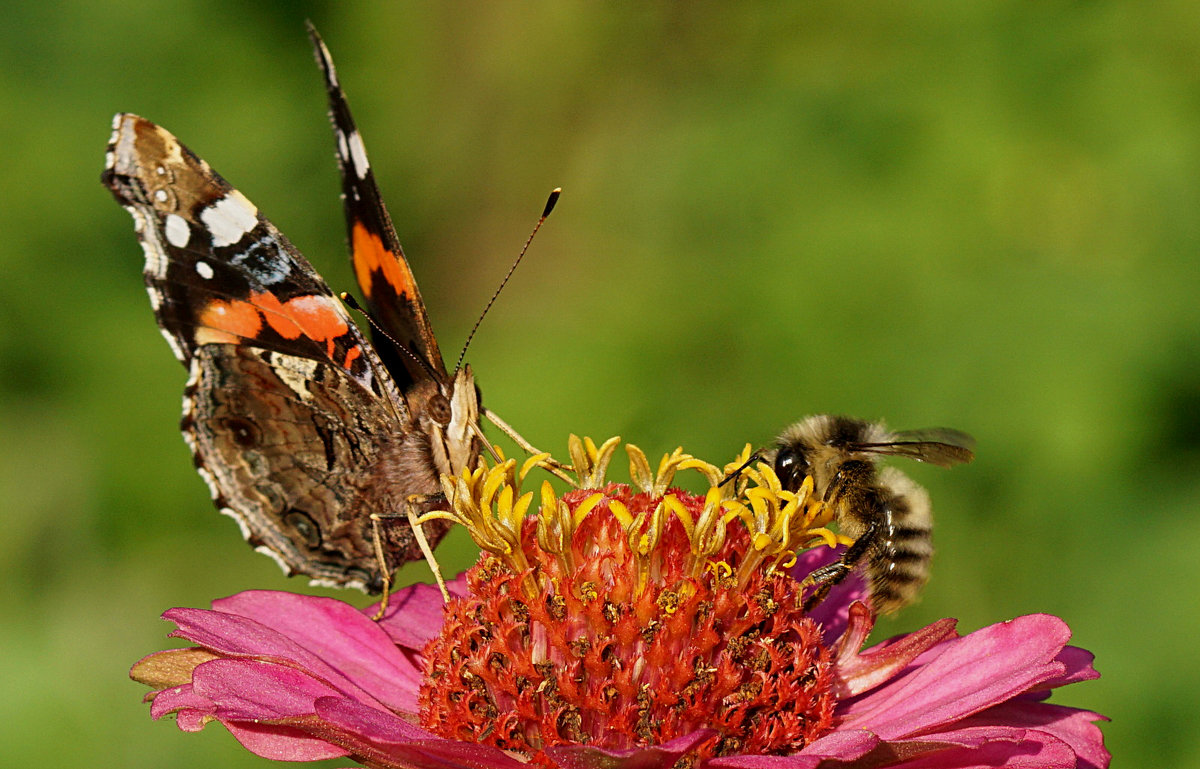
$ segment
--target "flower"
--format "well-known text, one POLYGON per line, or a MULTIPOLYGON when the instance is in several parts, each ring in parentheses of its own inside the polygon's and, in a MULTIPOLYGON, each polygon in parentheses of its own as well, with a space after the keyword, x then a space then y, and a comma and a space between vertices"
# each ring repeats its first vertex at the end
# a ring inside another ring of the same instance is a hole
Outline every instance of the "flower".
POLYGON ((1032 614, 959 636, 949 618, 863 650, 873 619, 861 580, 846 580, 812 611, 803 612, 804 576, 835 557, 832 547, 798 548, 846 543, 824 527, 829 518, 807 484, 794 494, 781 489, 769 466, 747 468, 731 483, 725 472, 677 451, 664 458, 655 474, 639 450, 628 446, 633 486, 604 482, 615 445, 572 440, 571 451, 579 487, 559 497, 544 483, 536 515, 520 484, 543 456, 442 479, 451 509, 433 514, 464 524, 484 551, 474 568, 450 584, 450 604, 431 586, 417 585, 396 593, 383 620, 333 599, 254 590, 216 601, 211 610, 175 608, 164 614, 195 647, 153 653, 133 666, 132 677, 151 686, 152 716, 174 715, 185 732, 219 720, 250 751, 270 759, 305 760, 349 756, 372 767, 525 767, 531 763, 565 769, 651 769, 695 766, 797 769, 832 765, 852 767, 1108 766, 1096 713, 1044 702, 1053 688, 1097 677, 1089 652, 1067 645, 1071 631, 1058 617, 1032 614), (710 488, 702 497, 670 487, 677 470, 703 472, 710 488))

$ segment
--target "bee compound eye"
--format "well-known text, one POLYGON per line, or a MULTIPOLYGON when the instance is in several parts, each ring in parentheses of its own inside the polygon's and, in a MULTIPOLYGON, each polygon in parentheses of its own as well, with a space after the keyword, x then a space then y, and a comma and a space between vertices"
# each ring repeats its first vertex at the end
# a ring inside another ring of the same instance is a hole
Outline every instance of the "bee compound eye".
POLYGON ((809 465, 802 453, 790 448, 782 448, 776 456, 774 469, 784 489, 794 492, 798 490, 808 472, 809 465))

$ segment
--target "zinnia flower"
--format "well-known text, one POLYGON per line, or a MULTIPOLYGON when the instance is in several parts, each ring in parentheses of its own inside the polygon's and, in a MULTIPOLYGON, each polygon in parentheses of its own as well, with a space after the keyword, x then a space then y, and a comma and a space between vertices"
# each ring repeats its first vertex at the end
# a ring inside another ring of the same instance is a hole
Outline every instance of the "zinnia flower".
POLYGON ((736 482, 722 484, 723 471, 676 451, 653 473, 641 452, 629 445, 633 487, 603 480, 616 440, 599 447, 575 440, 571 451, 579 487, 559 497, 544 483, 537 514, 527 515, 534 494, 519 491, 525 476, 544 456, 443 479, 451 510, 436 514, 466 525, 484 552, 476 565, 451 585, 448 605, 434 587, 420 584, 396 593, 383 620, 334 599, 254 590, 216 601, 211 610, 176 608, 163 614, 194 647, 153 653, 133 666, 132 677, 151 686, 152 716, 175 714, 179 728, 194 732, 215 719, 258 756, 296 761, 348 756, 371 767, 524 767, 531 763, 564 769, 665 769, 702 766, 795 769, 811 767, 1107 767, 1109 758, 1094 713, 1045 702, 1053 688, 1097 677, 1090 652, 1066 645, 1071 632, 1058 617, 1031 614, 959 637, 950 618, 862 650, 873 622, 862 581, 846 580, 810 613, 803 612, 802 577, 832 558, 839 541, 808 485, 791 495, 764 464, 746 470, 736 482), (699 469, 711 485, 704 497, 669 487, 677 470, 699 469))

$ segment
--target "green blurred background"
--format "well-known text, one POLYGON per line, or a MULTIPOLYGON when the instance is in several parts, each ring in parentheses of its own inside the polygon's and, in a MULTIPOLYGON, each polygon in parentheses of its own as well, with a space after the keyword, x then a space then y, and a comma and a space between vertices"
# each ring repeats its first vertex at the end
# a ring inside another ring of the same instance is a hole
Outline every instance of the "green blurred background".
MULTIPOLYGON (((97 182, 113 112, 133 110, 167 126, 240 188, 303 250, 337 290, 351 287, 324 96, 302 24, 312 17, 333 51, 377 174, 449 358, 517 252, 552 186, 565 188, 560 205, 470 350, 487 402, 535 443, 563 452, 568 432, 625 436, 656 456, 676 446, 718 462, 812 411, 887 418, 898 429, 950 424, 978 437, 978 461, 962 469, 905 468, 934 494, 939 552, 924 601, 876 630, 880 638, 952 614, 966 631, 1026 612, 1054 612, 1072 624, 1076 643, 1095 651, 1103 679, 1064 691, 1055 700, 1108 713, 1107 741, 1123 766, 1199 767, 1200 666, 1195 661, 1200 540, 1200 7, 1193 2, 956 2, 730 5, 240 3, 197 0, 173 3, 6 3, 0 35, 0 498, 4 509, 0 539, 0 740, 9 763, 127 767, 263 766, 216 726, 194 736, 149 721, 127 666, 165 643, 159 612, 255 587, 308 590, 241 542, 233 522, 215 514, 176 429, 184 373, 159 336, 146 299, 131 221, 97 182)), ((440 552, 454 572, 472 560, 462 535, 440 552)))

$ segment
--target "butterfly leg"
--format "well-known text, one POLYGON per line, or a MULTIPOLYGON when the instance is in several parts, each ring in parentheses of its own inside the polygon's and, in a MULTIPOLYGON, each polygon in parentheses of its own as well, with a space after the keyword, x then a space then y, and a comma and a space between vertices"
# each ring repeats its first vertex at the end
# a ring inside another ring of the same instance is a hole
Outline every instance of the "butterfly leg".
MULTIPOLYGON (((539 450, 531 444, 512 427, 491 410, 481 407, 481 413, 498 428, 517 444, 524 451, 530 455, 546 453, 539 450)), ((563 480, 573 485, 577 483, 568 473, 572 470, 571 466, 562 463, 549 456, 544 462, 547 470, 563 480)))
POLYGON ((377 612, 372 616, 372 620, 376 622, 380 621, 386 613, 388 607, 391 588, 391 574, 383 552, 381 529, 381 522, 384 517, 373 513, 370 517, 372 524, 372 538, 374 551, 380 570, 383 582, 382 597, 377 612))
MULTIPOLYGON (((408 496, 405 503, 406 512, 404 516, 407 520, 412 530, 414 538, 431 570, 445 602, 449 603, 450 595, 440 568, 419 520, 420 510, 430 499, 441 495, 425 495, 417 494, 408 496)), ((383 583, 383 592, 378 611, 372 618, 378 622, 386 613, 388 607, 392 582, 392 577, 383 550, 383 541, 381 529, 384 521, 402 517, 398 514, 387 515, 381 514, 371 514, 372 537, 375 554, 380 567, 383 583)))

